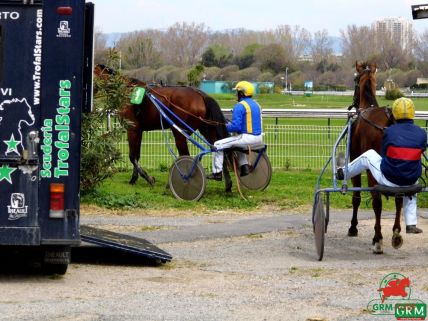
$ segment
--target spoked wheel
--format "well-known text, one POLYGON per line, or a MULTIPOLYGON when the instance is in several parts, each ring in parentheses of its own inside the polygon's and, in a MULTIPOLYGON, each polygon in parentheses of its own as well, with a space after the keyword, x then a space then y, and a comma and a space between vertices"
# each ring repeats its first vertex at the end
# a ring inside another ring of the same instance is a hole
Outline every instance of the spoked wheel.
POLYGON ((265 152, 263 152, 255 168, 253 168, 253 163, 254 165, 258 156, 258 153, 252 152, 247 156, 251 169, 250 174, 246 176, 240 177, 240 181, 241 185, 250 190, 258 190, 263 191, 269 184, 271 180, 272 174, 272 167, 269 159, 265 152))
POLYGON ((315 244, 318 257, 318 260, 321 261, 323 257, 324 251, 325 236, 326 228, 326 217, 322 200, 321 192, 317 192, 314 202, 313 209, 313 227, 315 240, 315 244))
POLYGON ((202 166, 191 157, 189 156, 181 156, 175 160, 170 169, 169 176, 169 186, 174 196, 178 199, 190 201, 195 201, 200 199, 205 192, 206 184, 206 179, 205 172, 202 166))

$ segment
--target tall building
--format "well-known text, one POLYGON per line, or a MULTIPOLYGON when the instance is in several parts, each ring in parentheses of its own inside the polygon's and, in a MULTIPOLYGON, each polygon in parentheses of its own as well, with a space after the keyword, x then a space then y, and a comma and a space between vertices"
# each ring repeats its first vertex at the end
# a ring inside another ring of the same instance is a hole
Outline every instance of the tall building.
POLYGON ((390 35, 392 39, 400 44, 403 49, 409 48, 413 47, 411 45, 413 37, 413 24, 405 18, 399 17, 391 17, 387 18, 382 18, 377 20, 373 23, 373 27, 375 31, 379 34, 390 35))

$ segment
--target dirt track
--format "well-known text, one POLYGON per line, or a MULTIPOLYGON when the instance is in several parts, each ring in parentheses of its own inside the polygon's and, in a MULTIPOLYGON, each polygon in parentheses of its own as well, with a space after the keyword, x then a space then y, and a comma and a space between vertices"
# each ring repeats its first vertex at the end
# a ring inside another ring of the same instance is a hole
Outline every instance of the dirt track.
POLYGON ((385 255, 371 255, 371 240, 373 232, 371 213, 364 213, 360 222, 360 237, 354 238, 345 237, 351 214, 333 211, 328 231, 325 257, 321 263, 316 260, 311 224, 308 215, 280 213, 239 216, 233 213, 182 217, 102 216, 96 215, 82 216, 82 222, 115 230, 144 236, 175 257, 172 262, 159 267, 136 264, 131 265, 115 261, 112 253, 107 263, 104 255, 81 258, 76 251, 75 260, 64 277, 47 277, 35 274, 17 274, 12 271, 0 276, 0 320, 239 320, 396 320, 393 316, 372 316, 365 310, 370 300, 380 298, 377 290, 383 277, 392 272, 400 272, 411 279, 412 297, 428 302, 428 219, 420 218, 418 223, 426 232, 420 235, 403 234, 404 246, 396 251, 390 245, 392 216, 386 214, 383 221, 385 255))

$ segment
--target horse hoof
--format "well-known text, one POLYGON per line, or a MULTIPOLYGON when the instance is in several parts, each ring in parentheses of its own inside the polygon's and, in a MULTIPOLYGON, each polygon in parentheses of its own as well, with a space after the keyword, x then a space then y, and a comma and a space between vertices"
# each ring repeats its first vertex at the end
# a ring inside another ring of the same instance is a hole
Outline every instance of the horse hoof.
POLYGON ((373 248, 373 253, 376 254, 383 254, 383 249, 382 240, 379 241, 374 243, 373 248))
POLYGON ((151 186, 154 186, 155 184, 155 178, 153 177, 149 177, 148 182, 151 186))
POLYGON ((130 185, 135 185, 135 184, 137 180, 135 179, 131 179, 129 182, 130 185))
POLYGON ((392 245, 394 249, 399 249, 403 244, 403 239, 399 232, 394 232, 392 238, 392 245))
POLYGON ((357 237, 358 235, 358 229, 354 229, 350 228, 348 231, 348 236, 351 237, 357 237))

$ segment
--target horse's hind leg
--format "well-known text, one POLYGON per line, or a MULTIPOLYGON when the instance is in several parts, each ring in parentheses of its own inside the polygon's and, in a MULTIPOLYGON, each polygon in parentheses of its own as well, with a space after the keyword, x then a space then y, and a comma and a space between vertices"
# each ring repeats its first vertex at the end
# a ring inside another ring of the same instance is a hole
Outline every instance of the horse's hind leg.
POLYGON ((403 205, 403 198, 401 197, 395 197, 396 212, 395 219, 393 227, 392 246, 396 249, 400 248, 401 247, 403 243, 403 239, 400 233, 401 231, 401 225, 400 221, 401 217, 401 213, 403 205))
POLYGON ((229 170, 230 158, 231 157, 230 153, 224 153, 223 166, 223 174, 225 181, 225 191, 226 193, 230 193, 232 189, 232 181, 229 170))
POLYGON ((135 184, 138 178, 138 175, 140 175, 152 186, 154 185, 155 181, 154 177, 149 176, 145 170, 140 166, 138 162, 140 157, 142 138, 142 131, 132 130, 128 130, 129 157, 130 161, 133 165, 133 173, 130 180, 129 184, 135 184))
MULTIPOLYGON (((353 237, 359 236, 358 235, 358 231, 357 227, 358 223, 358 211, 361 201, 360 191, 353 192, 352 200, 353 212, 353 213, 351 221, 351 225, 348 231, 348 236, 353 237)), ((354 187, 361 187, 361 175, 358 175, 352 178, 352 182, 354 187)))

